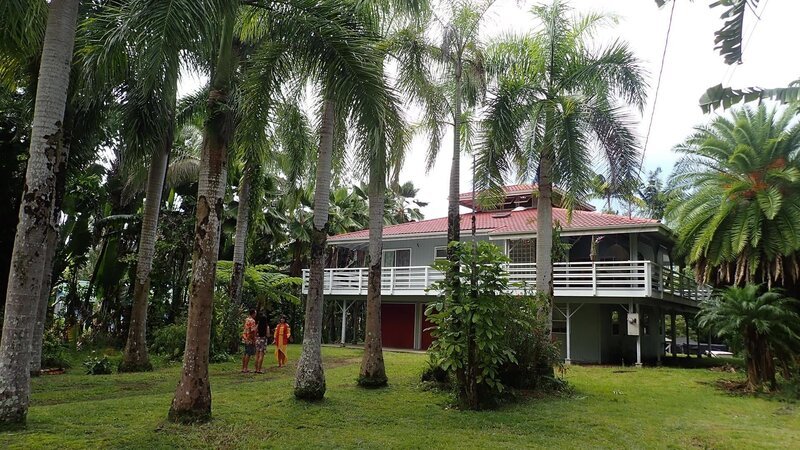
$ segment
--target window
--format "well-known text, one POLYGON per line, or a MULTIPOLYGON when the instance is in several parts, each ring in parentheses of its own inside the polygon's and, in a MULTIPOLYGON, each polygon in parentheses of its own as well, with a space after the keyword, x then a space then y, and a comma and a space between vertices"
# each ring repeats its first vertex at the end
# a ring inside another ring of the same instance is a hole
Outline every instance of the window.
POLYGON ((508 240, 508 255, 512 263, 536 263, 536 250, 535 239, 520 239, 518 240, 508 240))
POLYGON ((649 315, 647 314, 642 314, 641 317, 641 326, 642 334, 645 335, 649 335, 650 333, 650 322, 649 315))
POLYGON ((447 247, 445 246, 436 246, 434 252, 434 261, 447 259, 447 247))
POLYGON ((612 335, 620 335, 620 323, 619 312, 615 310, 616 311, 612 311, 611 315, 612 335))
POLYGON ((382 267, 406 267, 410 266, 410 249, 391 249, 389 250, 384 250, 382 256, 383 262, 382 267))

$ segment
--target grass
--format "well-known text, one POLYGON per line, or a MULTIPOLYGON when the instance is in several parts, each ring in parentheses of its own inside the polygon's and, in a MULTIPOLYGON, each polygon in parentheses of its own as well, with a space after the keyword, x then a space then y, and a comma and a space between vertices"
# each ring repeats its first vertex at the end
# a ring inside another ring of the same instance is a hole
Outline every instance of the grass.
MULTIPOLYGON (((565 376, 576 390, 572 397, 529 399, 494 411, 470 412, 450 409, 448 394, 421 389, 418 380, 426 359, 423 354, 385 353, 390 386, 384 389, 360 389, 356 385, 361 352, 355 349, 324 348, 328 392, 323 403, 308 404, 294 400, 292 393, 293 368, 270 367, 265 375, 239 374, 237 362, 211 365, 214 421, 204 425, 180 426, 164 421, 178 378, 179 364, 162 364, 153 373, 83 376, 80 365, 63 375, 43 376, 33 380, 32 404, 26 430, 0 433, 0 448, 245 448, 281 447, 286 448, 333 447, 361 448, 528 447, 563 448, 670 448, 703 447, 720 448, 795 447, 800 440, 800 410, 796 404, 764 398, 732 396, 714 387, 717 380, 740 376, 703 369, 592 367, 571 367, 565 376)), ((290 346, 290 362, 297 361, 299 346, 290 346)))

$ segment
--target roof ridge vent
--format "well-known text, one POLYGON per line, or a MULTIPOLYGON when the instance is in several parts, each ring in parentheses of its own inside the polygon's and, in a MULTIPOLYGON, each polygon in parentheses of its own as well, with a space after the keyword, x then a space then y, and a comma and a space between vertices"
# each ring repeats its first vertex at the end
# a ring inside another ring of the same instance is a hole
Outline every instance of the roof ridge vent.
POLYGON ((497 219, 510 217, 511 216, 511 212, 499 212, 501 213, 492 214, 491 218, 497 218, 497 219))

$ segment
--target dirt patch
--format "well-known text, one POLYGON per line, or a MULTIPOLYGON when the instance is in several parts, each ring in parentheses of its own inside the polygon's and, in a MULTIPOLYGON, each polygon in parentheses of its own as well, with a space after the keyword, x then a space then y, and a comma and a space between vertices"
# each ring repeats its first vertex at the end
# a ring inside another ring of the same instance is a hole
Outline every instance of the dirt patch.
POLYGON ((737 373, 737 368, 730 364, 725 364, 721 366, 717 366, 709 368, 710 371, 718 372, 733 373, 737 373))

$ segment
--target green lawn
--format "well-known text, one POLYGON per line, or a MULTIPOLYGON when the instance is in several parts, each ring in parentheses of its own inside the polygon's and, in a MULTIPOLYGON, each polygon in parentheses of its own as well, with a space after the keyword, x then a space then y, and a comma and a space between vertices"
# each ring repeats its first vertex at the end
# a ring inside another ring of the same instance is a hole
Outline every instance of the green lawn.
MULTIPOLYGON (((739 376, 702 369, 571 367, 566 376, 576 389, 572 397, 529 400, 488 412, 466 412, 449 409, 446 394, 419 389, 418 379, 426 357, 420 354, 385 353, 391 387, 380 390, 365 390, 355 387, 360 359, 359 350, 325 348, 328 391, 325 401, 315 405, 298 402, 292 396, 292 369, 270 368, 266 375, 239 374, 236 363, 212 365, 213 422, 198 426, 177 426, 164 421, 178 377, 179 365, 167 366, 146 374, 83 375, 78 368, 65 375, 42 376, 33 381, 33 399, 26 431, 0 433, 0 448, 153 448, 182 447, 245 448, 273 447, 292 448, 326 447, 411 448, 547 447, 584 448, 588 447, 641 448, 704 447, 729 448, 777 447, 794 448, 800 443, 800 412, 798 405, 761 398, 731 397, 713 386, 714 380, 739 376)), ((296 361, 300 348, 296 344, 290 347, 290 360, 296 361)))

